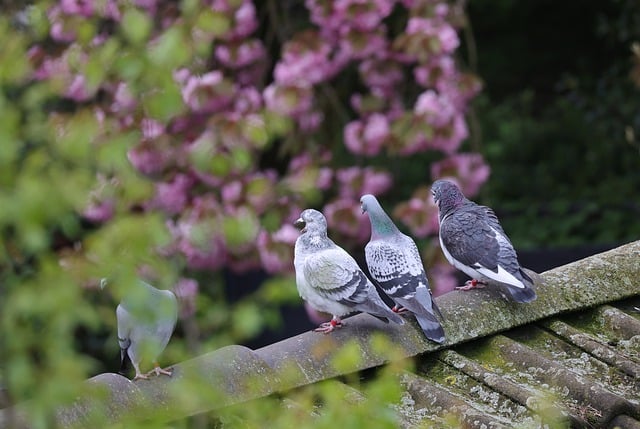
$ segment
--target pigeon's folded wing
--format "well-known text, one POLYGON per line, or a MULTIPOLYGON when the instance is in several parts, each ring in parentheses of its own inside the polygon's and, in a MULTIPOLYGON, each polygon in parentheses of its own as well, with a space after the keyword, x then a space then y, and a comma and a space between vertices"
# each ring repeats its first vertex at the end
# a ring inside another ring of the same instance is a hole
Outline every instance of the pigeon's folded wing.
POLYGON ((496 231, 475 211, 458 212, 442 223, 440 230, 440 237, 444 246, 451 256, 464 265, 475 268, 485 268, 497 272, 500 246, 496 236, 496 231))
POLYGON ((370 272, 372 276, 389 296, 404 296, 415 291, 421 282, 424 286, 428 285, 424 271, 419 258, 419 254, 415 245, 404 248, 399 248, 381 240, 368 243, 366 250, 367 264, 370 272))
POLYGON ((343 249, 335 248, 322 251, 306 258, 303 269, 306 281, 318 294, 334 301, 347 305, 363 303, 367 298, 367 278, 354 261, 343 249))

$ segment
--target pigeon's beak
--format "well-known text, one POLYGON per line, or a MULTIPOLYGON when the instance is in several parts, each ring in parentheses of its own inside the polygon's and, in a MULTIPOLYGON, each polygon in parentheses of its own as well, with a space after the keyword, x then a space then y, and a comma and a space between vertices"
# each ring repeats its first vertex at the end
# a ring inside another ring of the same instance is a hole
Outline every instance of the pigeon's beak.
POLYGON ((366 213, 366 210, 364 204, 361 204, 361 212, 362 214, 366 213))
POLYGON ((298 218, 294 223, 294 226, 300 229, 302 233, 306 232, 306 223, 302 218, 298 218))

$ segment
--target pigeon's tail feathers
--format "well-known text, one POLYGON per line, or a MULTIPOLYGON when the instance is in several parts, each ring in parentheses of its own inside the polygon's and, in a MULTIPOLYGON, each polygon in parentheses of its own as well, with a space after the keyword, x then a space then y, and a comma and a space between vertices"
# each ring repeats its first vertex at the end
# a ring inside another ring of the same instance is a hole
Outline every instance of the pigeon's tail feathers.
POLYGON ((435 300, 432 300, 432 303, 433 309, 440 319, 444 319, 443 315, 442 314, 439 309, 439 308, 436 303, 435 300))
POLYGON ((445 335, 444 330, 440 323, 433 314, 425 312, 421 314, 415 314, 416 319, 421 328, 428 339, 440 344, 442 344, 445 340, 445 335))
POLYGON ((526 303, 534 301, 537 297, 535 290, 533 286, 534 282, 530 276, 521 268, 518 270, 525 288, 515 288, 508 285, 507 290, 514 301, 520 303, 526 303))
POLYGON ((443 317, 429 289, 425 286, 420 286, 416 287, 415 299, 420 305, 423 308, 429 313, 435 312, 442 320, 443 317))
POLYGON ((530 286, 528 285, 524 288, 517 288, 509 286, 508 285, 506 289, 514 301, 520 303, 526 303, 534 301, 537 297, 535 290, 530 286))
POLYGON ((371 300, 367 302, 360 304, 356 309, 367 313, 385 322, 390 321, 401 325, 405 323, 403 318, 398 315, 385 305, 383 301, 378 296, 378 300, 371 300), (386 321, 382 319, 384 319, 388 320, 386 321))

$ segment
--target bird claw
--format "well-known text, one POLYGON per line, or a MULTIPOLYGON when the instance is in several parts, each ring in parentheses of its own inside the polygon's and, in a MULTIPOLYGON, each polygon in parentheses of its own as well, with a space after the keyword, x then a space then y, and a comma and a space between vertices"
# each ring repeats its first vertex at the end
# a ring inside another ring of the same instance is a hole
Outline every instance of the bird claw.
POLYGON ((467 291, 473 289, 477 289, 484 288, 487 283, 483 281, 475 279, 474 279, 466 281, 464 286, 460 286, 455 288, 457 290, 467 291))
POLYGON ((327 334, 333 331, 334 329, 339 328, 343 326, 342 322, 339 320, 332 319, 331 321, 320 324, 318 328, 314 329, 314 332, 320 332, 326 334, 327 334))
POLYGON ((155 366, 153 369, 146 374, 147 377, 152 374, 156 374, 154 375, 158 376, 161 374, 171 377, 173 372, 173 368, 171 367, 164 369, 159 366, 155 366))
POLYGON ((142 380, 147 380, 149 379, 149 375, 148 374, 136 373, 135 378, 134 376, 133 381, 142 380))
POLYGON ((400 314, 405 313, 408 311, 405 307, 396 305, 390 309, 395 313, 400 314))

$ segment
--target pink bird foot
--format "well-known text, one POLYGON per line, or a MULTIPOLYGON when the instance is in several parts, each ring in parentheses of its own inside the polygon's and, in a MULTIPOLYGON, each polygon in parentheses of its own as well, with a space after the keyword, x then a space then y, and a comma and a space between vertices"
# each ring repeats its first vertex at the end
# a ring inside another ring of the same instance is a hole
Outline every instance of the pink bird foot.
POLYGON ((142 380, 148 380, 149 378, 148 374, 136 373, 135 378, 134 376, 133 381, 142 380))
POLYGON ((394 305, 395 306, 391 309, 393 312, 399 314, 408 312, 406 308, 402 306, 394 305))
POLYGON ((172 376, 173 368, 169 368, 165 369, 161 368, 158 363, 154 363, 154 368, 146 374, 147 377, 152 374, 156 374, 154 375, 158 376, 161 374, 166 375, 170 377, 172 376))
POLYGON ((343 326, 341 320, 338 318, 334 317, 331 321, 320 324, 320 326, 313 331, 318 332, 320 332, 326 334, 327 334, 333 331, 334 329, 339 328, 343 326))
POLYGON ((466 281, 464 286, 457 287, 454 289, 458 290, 467 291, 473 289, 477 289, 484 288, 486 284, 488 283, 483 281, 475 279, 474 279, 466 281))

